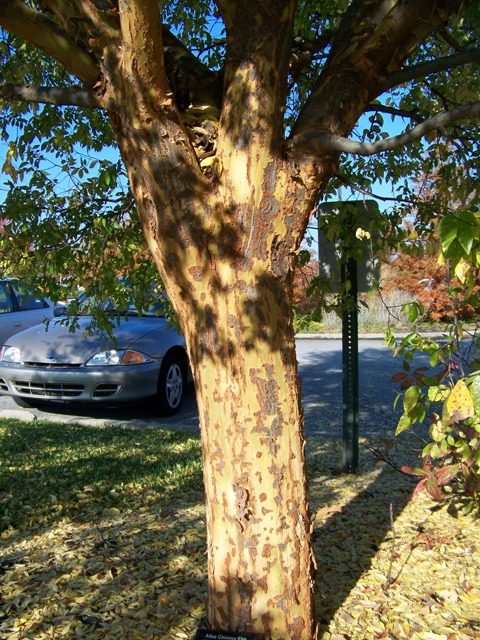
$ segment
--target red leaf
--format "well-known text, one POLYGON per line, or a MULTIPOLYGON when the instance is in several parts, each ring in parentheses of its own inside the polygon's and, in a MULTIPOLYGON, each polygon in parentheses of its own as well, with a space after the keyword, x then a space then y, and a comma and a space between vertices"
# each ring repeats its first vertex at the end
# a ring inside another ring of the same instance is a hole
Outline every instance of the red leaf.
POLYGON ((430 477, 429 473, 423 469, 419 467, 416 467, 402 466, 401 469, 402 472, 407 474, 421 476, 426 476, 430 477))
POLYGON ((393 383, 399 382, 405 379, 408 375, 406 372, 399 372, 395 374, 394 374, 391 379, 391 382, 395 382, 393 383))
POLYGON ((414 496, 425 488, 424 486, 425 484, 429 479, 430 478, 423 478, 417 485, 413 493, 413 497, 414 496))
POLYGON ((442 495, 439 486, 434 478, 428 478, 425 482, 425 489, 430 496, 435 500, 439 501, 442 499, 442 495))
POLYGON ((411 386, 414 381, 414 379, 410 377, 403 381, 400 388, 402 389, 400 390, 404 390, 411 386))
POLYGON ((460 464, 453 464, 451 465, 446 465, 440 469, 435 471, 435 476, 437 484, 440 486, 448 484, 455 478, 458 473, 460 469, 460 464))

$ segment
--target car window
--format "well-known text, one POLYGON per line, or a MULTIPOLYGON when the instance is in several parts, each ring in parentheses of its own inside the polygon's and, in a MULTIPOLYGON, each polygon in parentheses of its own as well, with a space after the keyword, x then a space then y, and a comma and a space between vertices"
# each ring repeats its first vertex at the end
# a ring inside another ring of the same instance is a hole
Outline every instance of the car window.
POLYGON ((13 305, 11 296, 10 291, 8 285, 4 282, 0 282, 0 313, 8 313, 13 311, 13 305))
MULTIPOLYGON (((139 312, 133 300, 129 300, 124 308, 119 310, 110 299, 100 301, 94 297, 88 298, 83 292, 78 299, 80 304, 79 311, 80 315, 91 315, 94 309, 100 309, 112 315, 117 315, 138 316, 139 312)), ((163 317, 165 314, 165 306, 162 300, 158 300, 151 304, 146 308, 142 310, 142 316, 147 317, 163 317)))
POLYGON ((21 311, 33 310, 46 308, 48 305, 42 298, 34 296, 29 292, 26 289, 23 285, 19 283, 15 283, 14 288, 20 312, 21 311))

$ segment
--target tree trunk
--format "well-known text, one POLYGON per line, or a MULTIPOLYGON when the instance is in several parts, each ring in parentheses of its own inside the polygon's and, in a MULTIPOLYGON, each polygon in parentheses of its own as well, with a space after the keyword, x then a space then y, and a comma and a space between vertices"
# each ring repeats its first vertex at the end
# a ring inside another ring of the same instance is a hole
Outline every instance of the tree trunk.
MULTIPOLYGON (((304 454, 303 426, 291 309, 295 257, 319 191, 319 167, 295 162, 273 151, 264 139, 235 142, 235 129, 225 128, 220 146, 224 149, 212 174, 203 175, 181 122, 158 119, 154 104, 136 97, 124 99, 138 111, 111 110, 110 114, 128 174, 146 238, 185 335, 195 383, 203 447, 208 536, 208 620, 213 629, 258 632, 266 639, 311 640, 314 636, 313 569, 304 454)), ((329 160, 322 171, 326 181, 331 174, 332 164, 329 160)), ((132 85, 123 85, 127 96, 132 85)))
POLYGON ((302 409, 300 403, 294 337, 284 284, 264 273, 255 278, 255 268, 246 272, 232 271, 229 284, 220 292, 214 277, 204 279, 200 286, 208 295, 208 303, 193 314, 185 329, 190 349, 195 380, 203 443, 208 535, 209 622, 216 630, 255 631, 267 638, 313 638, 313 563, 310 544, 310 521, 306 490, 302 409))
POLYGON ((208 620, 214 630, 255 631, 267 639, 309 640, 314 637, 313 570, 304 452, 303 422, 291 311, 294 259, 307 219, 298 209, 312 208, 311 195, 290 176, 290 168, 276 161, 263 171, 267 183, 253 187, 238 180, 239 169, 224 180, 225 191, 203 188, 201 173, 195 187, 193 166, 166 163, 157 171, 154 153, 135 159, 138 138, 122 145, 144 231, 166 288, 179 317, 187 345, 196 388, 203 448, 208 534, 208 620), (280 240, 286 224, 296 229, 288 241, 280 240))

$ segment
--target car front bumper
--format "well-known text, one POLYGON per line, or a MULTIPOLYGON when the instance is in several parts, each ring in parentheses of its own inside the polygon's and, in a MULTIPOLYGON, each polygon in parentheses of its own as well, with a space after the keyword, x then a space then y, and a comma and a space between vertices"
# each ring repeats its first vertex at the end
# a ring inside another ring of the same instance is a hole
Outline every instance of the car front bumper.
POLYGON ((126 365, 102 367, 31 367, 5 363, 0 363, 0 394, 24 399, 31 402, 76 403, 93 403, 112 404, 134 402, 156 396, 161 360, 156 360, 151 363, 130 366, 126 365))

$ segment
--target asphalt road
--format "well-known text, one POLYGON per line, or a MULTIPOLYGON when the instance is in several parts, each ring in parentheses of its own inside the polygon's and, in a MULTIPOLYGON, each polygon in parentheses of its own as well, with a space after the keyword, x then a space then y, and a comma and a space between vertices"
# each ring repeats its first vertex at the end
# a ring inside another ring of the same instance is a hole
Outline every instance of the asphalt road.
MULTIPOLYGON (((318 434, 341 436, 343 423, 342 342, 338 339, 308 339, 297 339, 297 354, 301 379, 306 432, 318 434)), ((390 377, 402 368, 402 361, 398 358, 393 358, 389 349, 385 347, 382 339, 360 339, 359 345, 359 435, 390 434, 394 432, 399 415, 398 410, 394 412, 393 405, 396 393, 390 377)), ((97 407, 89 411, 85 410, 80 414, 60 405, 56 408, 19 410, 11 398, 0 395, 0 416, 6 417, 10 415, 22 416, 27 420, 36 418, 59 421, 101 425, 111 423, 142 428, 160 427, 198 430, 198 416, 193 387, 189 385, 183 407, 178 415, 170 418, 160 418, 145 408, 139 407, 114 410, 102 410, 97 407)))

